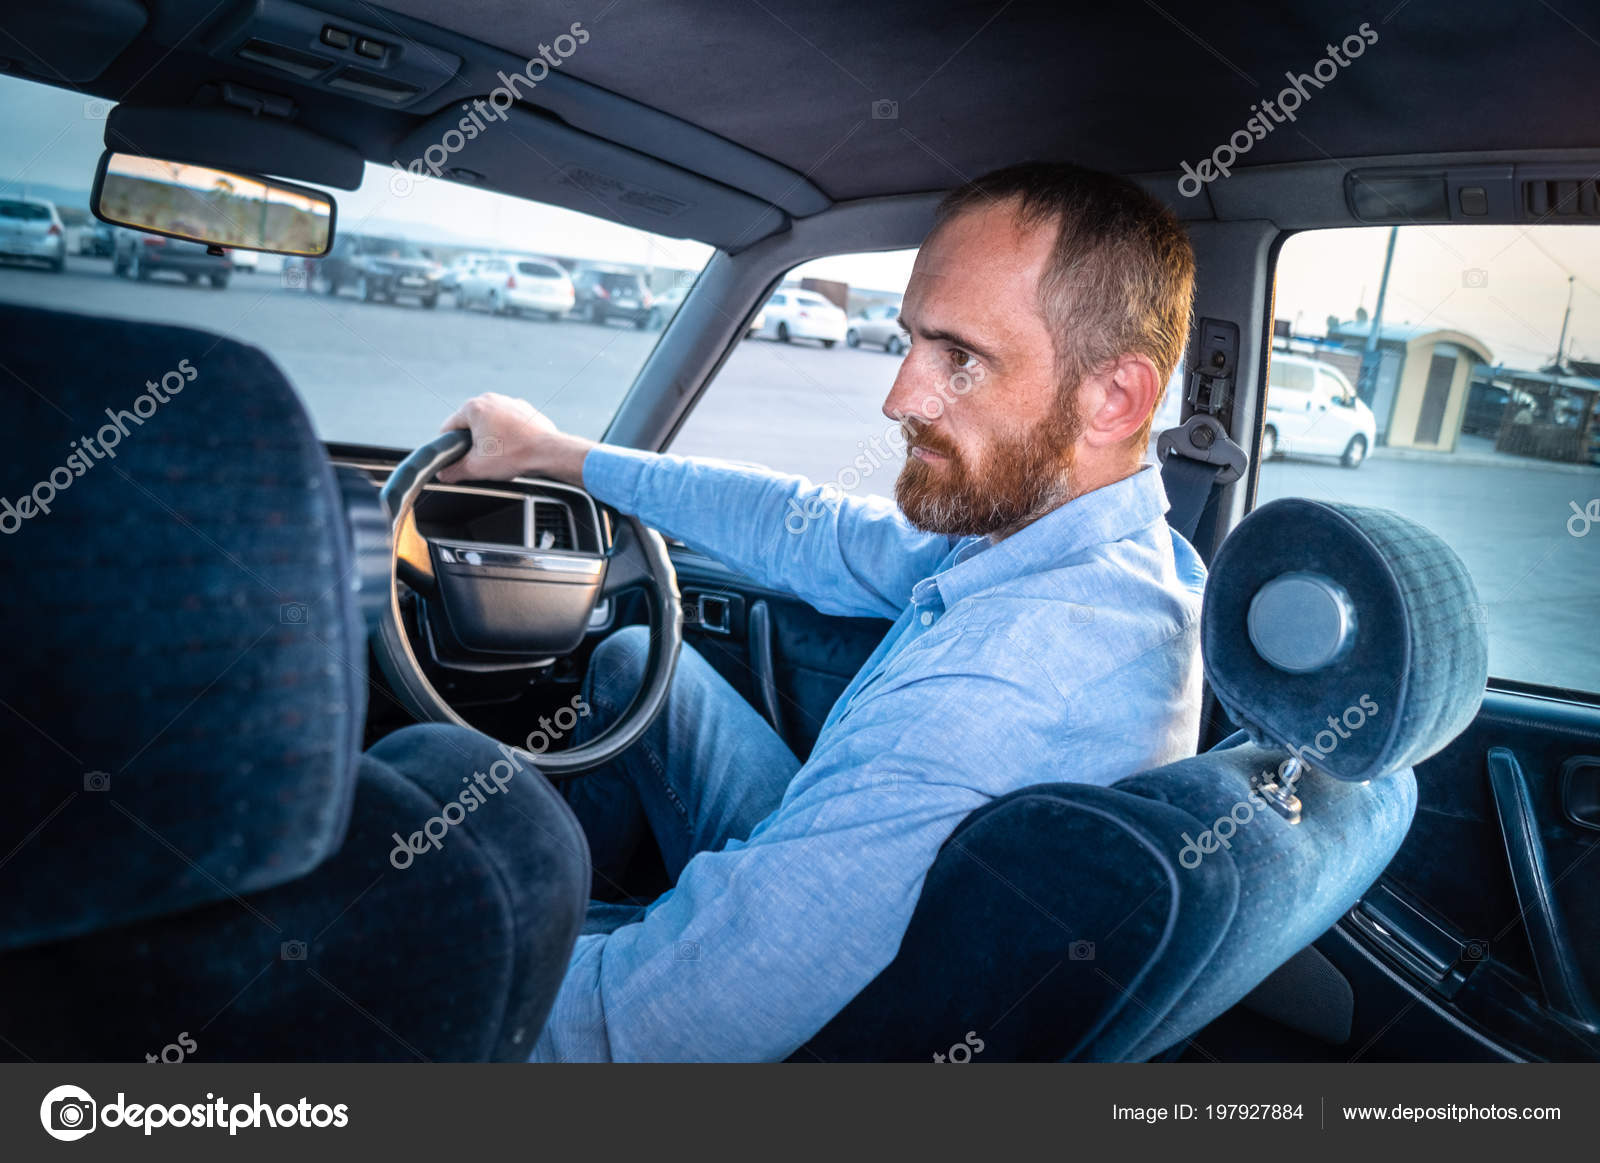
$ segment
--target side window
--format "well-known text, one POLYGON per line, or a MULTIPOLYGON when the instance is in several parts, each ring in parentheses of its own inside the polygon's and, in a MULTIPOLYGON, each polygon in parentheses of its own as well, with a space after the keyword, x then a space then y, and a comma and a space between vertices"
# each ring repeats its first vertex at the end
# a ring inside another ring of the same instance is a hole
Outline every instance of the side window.
POLYGON ((880 412, 903 358, 897 328, 875 329, 855 347, 847 345, 848 322, 874 307, 882 318, 894 319, 916 255, 915 250, 833 256, 807 263, 790 272, 777 292, 768 299, 747 336, 731 354, 671 443, 669 451, 757 463, 781 472, 796 473, 851 495, 892 497, 894 481, 903 462, 898 427, 880 412))
POLYGON ((1600 688, 1600 375, 1600 228, 1538 224, 1530 226, 1398 226, 1391 265, 1384 267, 1391 230, 1379 227, 1304 232, 1284 243, 1276 272, 1277 325, 1262 439, 1275 455, 1259 467, 1256 504, 1292 495, 1392 509, 1428 527, 1452 546, 1472 573, 1481 601, 1469 613, 1488 628, 1491 673, 1497 680, 1590 693, 1600 688), (1282 409, 1292 380, 1313 374, 1325 409, 1293 416, 1282 409))

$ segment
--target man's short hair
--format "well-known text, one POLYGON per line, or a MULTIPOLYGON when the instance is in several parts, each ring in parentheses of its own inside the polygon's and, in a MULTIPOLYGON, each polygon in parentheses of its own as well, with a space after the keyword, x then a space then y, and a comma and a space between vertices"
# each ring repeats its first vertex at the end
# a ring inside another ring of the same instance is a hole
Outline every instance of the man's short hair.
MULTIPOLYGON (((1055 225, 1057 233, 1051 258, 1039 284, 1039 308, 1054 341, 1058 378, 1064 390, 1074 391, 1084 378, 1130 352, 1148 356, 1162 378, 1163 390, 1183 357, 1191 319, 1195 264, 1191 241, 1170 208, 1125 178, 1068 164, 1035 162, 1016 165, 988 173, 949 193, 935 213, 940 224, 966 211, 998 203, 1015 203, 1017 222, 1024 228, 1055 225)), ((1148 440, 1152 412, 1137 442, 1141 448, 1148 440)))

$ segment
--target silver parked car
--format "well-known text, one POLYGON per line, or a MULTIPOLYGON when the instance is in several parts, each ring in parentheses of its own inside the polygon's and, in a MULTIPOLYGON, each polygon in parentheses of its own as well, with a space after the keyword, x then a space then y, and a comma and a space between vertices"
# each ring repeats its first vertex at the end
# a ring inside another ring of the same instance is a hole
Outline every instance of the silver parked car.
POLYGON ((883 304, 870 307, 849 320, 846 341, 851 348, 864 344, 881 347, 890 354, 899 356, 911 345, 909 335, 899 324, 900 305, 896 304, 883 304))
POLYGON ((66 248, 65 231, 54 204, 43 199, 9 198, 0 200, 0 259, 43 262, 54 272, 61 272, 64 267, 66 248))
POLYGON ((552 321, 560 319, 573 308, 575 297, 573 282, 564 270, 552 261, 530 256, 495 256, 481 259, 459 278, 455 295, 457 308, 481 307, 494 314, 540 313, 552 321))

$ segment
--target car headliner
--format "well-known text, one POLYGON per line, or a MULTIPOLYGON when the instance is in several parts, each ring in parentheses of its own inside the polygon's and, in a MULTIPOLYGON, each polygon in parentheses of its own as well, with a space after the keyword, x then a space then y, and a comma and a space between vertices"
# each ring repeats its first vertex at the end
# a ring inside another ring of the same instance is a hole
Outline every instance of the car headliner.
MULTIPOLYGON (((1442 152, 1591 146, 1599 96, 1591 80, 1600 56, 1600 17, 1558 11, 1571 0, 1513 5, 1472 0, 1385 0, 1375 7, 1344 0, 1286 0, 1264 12, 1259 4, 1164 2, 1067 6, 1020 0, 975 3, 946 0, 712 0, 653 5, 631 0, 536 4, 521 0, 320 0, 316 7, 395 32, 423 33, 408 16, 478 42, 479 53, 453 35, 432 38, 480 65, 529 59, 577 20, 591 35, 561 68, 564 76, 682 120, 779 163, 835 201, 944 189, 995 166, 1030 158, 1060 159, 1123 173, 1168 174, 1211 153, 1247 122, 1253 104, 1287 86, 1286 71, 1307 73, 1326 51, 1368 21, 1379 40, 1248 154, 1249 165, 1442 152), (893 102, 893 117, 873 116, 876 102, 893 102)), ((75 86, 101 97, 152 104, 187 104, 203 84, 231 74, 206 52, 207 37, 235 8, 201 0, 144 0, 153 16, 139 37, 98 76, 75 86)), ((410 111, 385 110, 257 73, 252 82, 296 95, 298 123, 355 146, 369 159, 387 161, 396 142, 431 113, 473 94, 459 81, 410 111)), ((0 52, 38 78, 64 83, 54 62, 71 58, 72 39, 20 12, 1 18, 0 52)), ((691 168, 682 151, 658 155, 691 168)))
POLYGON ((1062 3, 926 0, 713 0, 691 3, 530 4, 525 0, 383 0, 386 7, 527 57, 577 19, 592 33, 566 67, 581 79, 681 118, 804 173, 834 200, 941 189, 997 166, 1028 158, 1060 159, 1121 173, 1172 171, 1209 153, 1248 120, 1251 104, 1286 86, 1285 70, 1307 73, 1326 50, 1369 21, 1380 40, 1306 105, 1295 126, 1282 126, 1251 152, 1250 164, 1433 151, 1593 146, 1600 20, 1571 5, 1581 28, 1551 5, 1436 0, 1291 0, 1281 3, 1062 3), (897 118, 873 118, 876 101, 895 101, 897 118))

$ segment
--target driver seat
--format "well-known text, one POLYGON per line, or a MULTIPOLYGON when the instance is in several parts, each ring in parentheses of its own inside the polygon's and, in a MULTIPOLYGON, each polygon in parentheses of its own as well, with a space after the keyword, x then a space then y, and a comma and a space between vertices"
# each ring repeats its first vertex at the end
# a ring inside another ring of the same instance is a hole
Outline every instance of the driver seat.
POLYGON ((294 390, 261 350, 202 331, 11 307, 0 310, 13 435, 0 502, 0 629, 10 649, 0 677, 0 738, 12 772, 0 825, 0 1058, 54 1061, 524 1060, 544 1022, 584 919, 589 881, 587 841, 564 801, 536 771, 514 770, 489 738, 449 725, 416 726, 360 753, 368 692, 366 631, 356 583, 388 593, 386 543, 355 553, 337 478, 294 390), (505 785, 464 818, 413 846, 398 843, 441 819, 478 772, 505 785))
POLYGON ((1184 1043, 1331 927, 1374 883, 1401 845, 1415 812, 1417 788, 1411 767, 1442 749, 1473 720, 1487 679, 1487 641, 1472 580, 1455 552, 1428 530, 1385 510, 1285 498, 1255 510, 1225 539, 1212 566, 1202 610, 1202 647, 1206 677, 1221 706, 1243 728, 1208 752, 1121 780, 1110 788, 1050 781, 1000 797, 969 815, 952 833, 931 868, 896 958, 791 1060, 1011 1061, 1016 1060, 1144 1061, 1184 1043))

